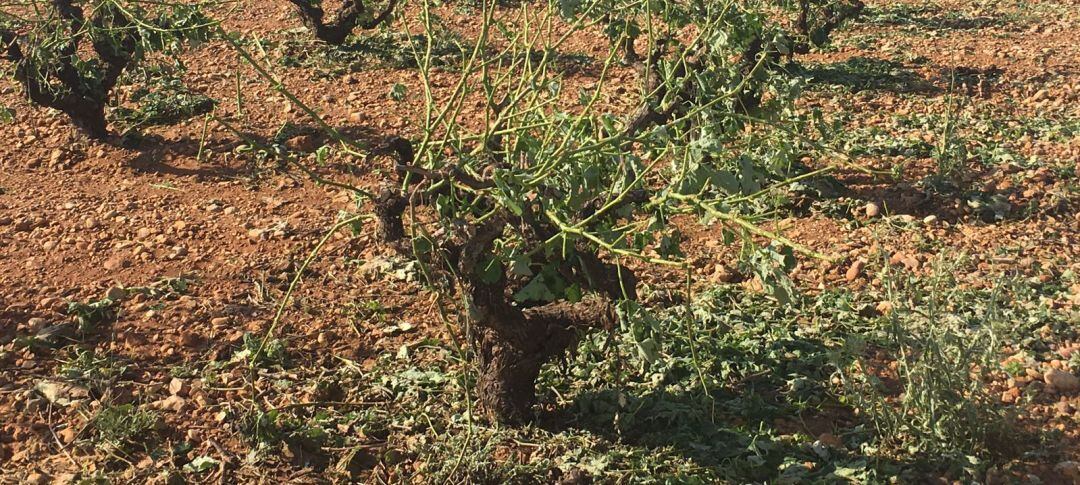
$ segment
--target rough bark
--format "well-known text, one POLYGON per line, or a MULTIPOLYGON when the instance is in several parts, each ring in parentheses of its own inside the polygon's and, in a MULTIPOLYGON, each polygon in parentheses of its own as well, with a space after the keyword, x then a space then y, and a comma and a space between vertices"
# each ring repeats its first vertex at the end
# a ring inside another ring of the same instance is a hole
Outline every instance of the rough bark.
POLYGON ((376 236, 383 242, 395 244, 400 242, 405 237, 405 233, 401 215, 408 206, 406 198, 397 193, 394 189, 384 188, 373 202, 374 212, 377 222, 376 236))
POLYGON ((316 38, 331 45, 341 45, 356 28, 371 29, 376 27, 386 21, 392 14, 396 4, 396 0, 391 0, 380 14, 365 21, 364 15, 367 10, 363 0, 346 0, 338 10, 333 22, 327 21, 325 11, 317 0, 288 0, 294 5, 305 24, 313 33, 316 38))
MULTIPOLYGON (((494 421, 510 424, 519 424, 530 419, 535 397, 535 382, 543 365, 563 354, 575 343, 579 332, 597 328, 612 329, 617 321, 614 302, 623 299, 636 299, 637 278, 630 269, 605 262, 582 246, 576 253, 576 260, 568 260, 561 271, 565 279, 597 295, 579 303, 559 302, 526 308, 513 303, 512 295, 518 281, 509 282, 507 270, 501 267, 494 273, 499 275, 494 282, 480 276, 476 269, 494 253, 494 243, 513 222, 533 229, 525 238, 539 242, 547 239, 557 231, 528 210, 519 218, 506 214, 494 215, 481 224, 475 225, 451 241, 443 241, 438 249, 441 259, 439 266, 457 275, 467 299, 471 332, 470 337, 480 370, 477 391, 484 413, 494 421)), ((474 178, 453 168, 435 171, 414 167, 414 152, 406 140, 394 137, 381 152, 395 154, 398 159, 396 170, 400 176, 409 178, 410 184, 451 182, 478 191, 491 187, 490 181, 474 178)), ((409 203, 424 203, 424 197, 404 197, 395 188, 382 191, 374 201, 379 236, 397 250, 408 253, 401 216, 409 203)))
POLYGON ((34 63, 33 58, 25 55, 20 44, 18 35, 9 31, 0 31, 0 40, 4 45, 4 56, 15 63, 15 77, 23 87, 27 97, 36 104, 56 109, 66 114, 74 124, 91 138, 100 139, 108 135, 105 111, 109 94, 123 72, 132 61, 138 39, 137 32, 128 18, 113 9, 104 7, 97 10, 92 21, 93 26, 99 29, 109 28, 116 32, 125 32, 117 39, 93 38, 92 43, 93 51, 102 62, 103 68, 99 79, 92 79, 80 74, 75 67, 79 45, 88 33, 83 11, 70 0, 53 0, 52 4, 60 19, 66 22, 71 35, 67 43, 58 49, 55 65, 39 65, 34 63))
POLYGON ((522 311, 505 303, 505 295, 490 299, 474 292, 473 342, 480 370, 477 386, 477 394, 486 415, 492 420, 508 424, 519 424, 530 420, 536 399, 536 380, 543 364, 565 354, 572 344, 576 343, 578 332, 594 328, 612 328, 616 321, 613 305, 607 300, 595 299, 573 304, 561 302, 522 311))
POLYGON ((823 21, 820 26, 812 30, 809 24, 810 0, 799 0, 799 14, 795 23, 795 27, 801 38, 793 43, 792 51, 796 54, 805 54, 809 53, 813 45, 818 45, 820 39, 828 39, 835 30, 846 21, 860 15, 865 8, 863 0, 855 0, 848 4, 842 5, 830 4, 825 8, 823 21))

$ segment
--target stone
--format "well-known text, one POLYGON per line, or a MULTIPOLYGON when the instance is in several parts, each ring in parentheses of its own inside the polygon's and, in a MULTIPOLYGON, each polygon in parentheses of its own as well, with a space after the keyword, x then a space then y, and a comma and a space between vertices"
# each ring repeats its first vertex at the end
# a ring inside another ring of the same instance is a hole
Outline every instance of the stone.
POLYGON ((1069 480, 1070 483, 1080 483, 1080 463, 1073 461, 1064 461, 1054 465, 1054 471, 1065 478, 1069 480))
POLYGON ((832 448, 840 449, 844 449, 844 444, 838 437, 831 433, 826 432, 819 435, 817 438, 818 441, 832 448))
POLYGON ((1070 373, 1060 369, 1053 368, 1043 373, 1043 378, 1045 382, 1059 392, 1066 393, 1072 393, 1080 390, 1080 379, 1070 373))
POLYGON ((187 395, 191 387, 182 379, 178 378, 173 378, 170 382, 168 388, 170 395, 179 396, 183 397, 187 395))
POLYGON ((199 345, 201 339, 200 339, 199 335, 194 332, 189 331, 185 331, 180 334, 180 344, 185 347, 195 347, 199 345))
POLYGON ((716 264, 713 272, 710 278, 714 283, 735 283, 738 279, 738 275, 724 264, 716 264))
POLYGON ((33 473, 28 474, 23 482, 24 484, 29 485, 44 485, 50 482, 50 476, 45 474, 36 472, 31 472, 33 473))
POLYGON ((881 208, 879 204, 875 202, 868 202, 864 208, 865 215, 869 218, 873 218, 878 216, 881 212, 881 208))
POLYGON ((181 412, 185 409, 187 402, 184 398, 176 395, 172 395, 164 399, 155 403, 157 408, 164 410, 168 410, 176 412, 181 412))
POLYGON ((77 430, 74 428, 69 426, 61 430, 57 433, 57 437, 65 444, 69 444, 73 442, 77 437, 77 430))
POLYGON ((852 264, 847 271, 845 277, 848 282, 853 282, 861 275, 866 263, 861 260, 855 260, 852 264))
POLYGON ((30 318, 26 324, 26 329, 28 333, 35 334, 45 327, 47 323, 47 320, 43 318, 30 318))
POLYGON ((113 301, 117 302, 125 300, 128 296, 128 292, 126 289, 119 287, 112 287, 107 290, 105 294, 105 298, 113 301))
POLYGON ((84 387, 66 383, 65 382, 47 381, 42 381, 35 385, 34 389, 47 400, 52 403, 62 406, 66 406, 85 399, 89 396, 89 390, 84 387))
POLYGON ((103 264, 104 269, 111 271, 127 267, 131 264, 129 260, 121 256, 113 256, 106 260, 103 264))

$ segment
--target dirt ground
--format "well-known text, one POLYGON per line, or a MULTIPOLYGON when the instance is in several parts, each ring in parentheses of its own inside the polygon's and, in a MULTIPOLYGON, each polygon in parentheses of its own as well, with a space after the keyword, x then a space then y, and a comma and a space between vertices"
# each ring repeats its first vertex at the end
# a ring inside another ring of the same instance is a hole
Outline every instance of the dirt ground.
MULTIPOLYGON (((296 270, 341 211, 357 210, 349 192, 317 184, 298 171, 255 162, 237 153, 246 142, 221 124, 197 118, 173 126, 145 128, 141 141, 129 147, 87 141, 60 114, 29 105, 11 79, 0 84, 0 103, 15 111, 15 121, 0 127, 0 261, 0 483, 43 483, 94 471, 94 456, 75 447, 86 431, 87 416, 42 397, 42 393, 86 390, 45 389, 71 356, 58 351, 36 351, 19 345, 19 338, 68 320, 67 302, 90 302, 126 289, 114 321, 90 339, 89 346, 125 363, 124 378, 113 388, 90 391, 90 401, 141 402, 161 411, 169 439, 242 462, 248 448, 223 421, 223 404, 252 396, 242 368, 227 369, 215 385, 173 384, 176 368, 229 359, 247 335, 267 332, 278 302, 296 270)), ((964 253, 972 258, 960 279, 975 288, 1002 272, 1054 282, 1065 272, 1080 272, 1080 195, 1080 3, 1066 0, 1019 2, 946 1, 923 23, 903 23, 882 15, 844 28, 831 48, 801 60, 808 65, 834 66, 865 59, 876 70, 853 77, 828 77, 834 89, 811 90, 802 105, 846 115, 854 145, 876 128, 878 139, 936 142, 933 124, 898 127, 894 117, 940 114, 953 97, 962 97, 972 119, 1001 120, 995 141, 1015 155, 1015 160, 989 164, 972 163, 967 177, 988 198, 999 194, 1017 213, 989 222, 969 201, 947 198, 914 188, 934 163, 923 155, 861 155, 858 160, 876 168, 905 167, 899 185, 845 170, 836 177, 852 190, 846 205, 783 219, 774 228, 817 251, 839 257, 837 264, 802 259, 792 275, 811 292, 839 286, 859 288, 876 284, 851 267, 882 249, 913 272, 925 272, 933 256, 964 253), (919 231, 891 231, 889 225, 920 227, 919 231), (1037 127, 1023 120, 1056 120, 1037 127), (867 216, 868 202, 883 214, 867 216), (869 223, 889 215, 889 224, 869 223)), ((432 296, 377 244, 367 222, 361 231, 333 236, 305 278, 279 332, 292 357, 306 366, 332 365, 344 358, 362 367, 409 340, 452 340, 432 296), (398 334, 376 319, 355 318, 369 301, 378 301, 384 313, 415 328, 398 334)), ((390 136, 412 134, 422 112, 417 88, 400 103, 387 96, 393 85, 418 86, 414 70, 375 66, 342 75, 321 76, 317 66, 278 68, 284 84, 344 133, 374 147, 390 136)), ((223 43, 213 42, 185 55, 185 84, 219 101, 215 112, 254 137, 270 138, 285 121, 304 127, 286 143, 295 147, 315 147, 325 142, 304 113, 275 91, 223 43)), ((219 9, 226 27, 276 42, 303 37, 287 1, 241 0, 242 8, 219 9)), ((1022 403, 1026 426, 1061 429, 1066 458, 1080 460, 1079 395, 1060 394, 1022 403)), ((698 231, 689 245, 698 287, 731 283, 730 249, 720 245, 709 231, 698 231)), ((367 187, 374 186, 390 165, 384 158, 342 156, 318 170, 326 178, 367 187)), ((568 46, 578 55, 602 57, 605 44, 583 34, 568 46)), ((277 469, 245 476, 244 480, 309 480, 299 471, 277 469)), ((1047 482, 1067 483, 1070 479, 1048 463, 1029 468, 1047 482)), ((154 462, 146 456, 114 479, 136 481, 154 462)), ((470 15, 447 7, 444 20, 467 33, 470 15)), ((1077 346, 1066 341, 1047 351, 1061 354, 1049 365, 1061 367, 1077 346)), ((1071 288, 1074 298, 1051 302, 1063 312, 1080 307, 1080 288, 1071 288)), ((873 0, 872 7, 893 13, 901 2, 873 0)), ((574 82, 590 83, 596 73, 582 68, 574 82)), ((1006 403, 1016 382, 1001 383, 999 391, 1006 403)), ((636 83, 633 69, 615 75, 636 83)), ((607 102, 620 105, 617 92, 607 102)))

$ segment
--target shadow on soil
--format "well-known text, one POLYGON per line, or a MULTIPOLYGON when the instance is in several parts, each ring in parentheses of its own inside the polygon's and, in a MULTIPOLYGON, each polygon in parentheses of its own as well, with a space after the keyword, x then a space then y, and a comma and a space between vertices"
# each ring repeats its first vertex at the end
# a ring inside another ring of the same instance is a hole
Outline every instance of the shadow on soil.
POLYGON ((803 68, 803 75, 809 79, 811 84, 842 87, 854 92, 869 90, 879 90, 903 93, 936 94, 942 91, 937 87, 903 64, 895 61, 865 57, 854 57, 841 62, 808 66, 803 68))
POLYGON ((978 15, 974 16, 961 12, 946 9, 940 6, 929 4, 919 5, 901 4, 884 7, 870 7, 863 17, 863 22, 875 25, 907 28, 936 31, 977 30, 1014 25, 1023 22, 1023 17, 1009 15, 978 15))
MULTIPOLYGON (((136 156, 129 160, 128 164, 132 169, 141 172, 214 180, 221 179, 254 178, 266 168, 260 169, 260 161, 273 161, 278 151, 290 151, 301 154, 311 153, 324 145, 333 144, 333 140, 316 126, 306 125, 286 125, 273 138, 245 131, 239 136, 231 136, 204 141, 188 137, 172 141, 156 135, 146 136, 129 141, 128 146, 137 152, 136 156), (247 156, 234 158, 230 165, 198 160, 200 154, 213 154, 234 153, 244 145, 258 147, 247 156)), ((383 141, 376 131, 366 126, 347 126, 336 128, 344 136, 359 143, 373 146, 383 141)), ((333 163, 322 167, 336 172, 355 174, 357 167, 343 163, 333 163)))
POLYGON ((726 330, 718 328, 697 340, 701 376, 730 376, 705 392, 694 364, 686 359, 664 373, 660 383, 631 371, 624 386, 580 391, 569 404, 540 418, 540 426, 555 433, 571 429, 583 430, 619 444, 638 448, 645 457, 672 452, 725 479, 770 482, 777 480, 840 480, 849 469, 901 469, 901 463, 889 463, 856 451, 872 437, 861 429, 851 409, 841 405, 830 391, 833 365, 846 365, 847 359, 816 338, 799 336, 793 329, 762 328, 750 330, 751 338, 728 339, 726 330))

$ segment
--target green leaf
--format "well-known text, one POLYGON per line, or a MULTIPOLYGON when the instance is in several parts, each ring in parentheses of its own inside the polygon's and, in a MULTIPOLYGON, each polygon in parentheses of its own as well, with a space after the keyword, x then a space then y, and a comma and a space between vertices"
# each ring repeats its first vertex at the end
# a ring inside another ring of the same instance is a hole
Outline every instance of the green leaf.
POLYGON ((537 301, 554 301, 557 297, 550 289, 545 281, 544 275, 540 274, 533 278, 527 285, 513 295, 514 300, 518 302, 537 301))
POLYGON ((215 469, 219 465, 220 461, 208 456, 199 456, 192 460, 191 462, 184 466, 184 470, 193 473, 201 473, 215 469))
POLYGON ((566 288, 565 292, 566 298, 569 302, 573 303, 580 302, 583 296, 582 290, 579 285, 576 283, 566 288))
POLYGON ((503 277, 502 267, 497 258, 488 257, 484 259, 484 263, 477 266, 475 270, 481 281, 487 284, 493 284, 503 277))
POLYGON ((404 100, 407 94, 407 87, 400 83, 395 83, 392 87, 389 93, 389 97, 393 100, 399 102, 404 100))

